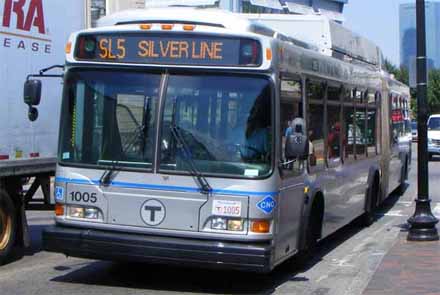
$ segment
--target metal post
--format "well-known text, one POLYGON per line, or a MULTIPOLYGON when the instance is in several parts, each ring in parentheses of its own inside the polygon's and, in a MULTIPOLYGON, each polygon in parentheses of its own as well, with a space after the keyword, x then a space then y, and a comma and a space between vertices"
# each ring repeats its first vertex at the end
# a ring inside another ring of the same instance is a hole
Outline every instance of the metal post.
POLYGON ((429 193, 427 135, 428 104, 427 101, 427 68, 426 45, 425 20, 425 0, 417 0, 416 4, 417 24, 417 96, 418 116, 417 114, 418 127, 418 193, 416 201, 416 207, 414 215, 408 221, 410 228, 407 239, 410 241, 432 241, 439 240, 439 236, 436 227, 438 221, 432 213, 430 205, 429 193))

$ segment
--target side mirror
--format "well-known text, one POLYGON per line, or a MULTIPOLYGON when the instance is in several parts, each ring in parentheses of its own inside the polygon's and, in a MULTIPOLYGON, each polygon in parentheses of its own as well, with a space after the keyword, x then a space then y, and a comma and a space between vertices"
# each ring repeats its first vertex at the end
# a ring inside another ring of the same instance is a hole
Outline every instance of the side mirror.
POLYGON ((35 106, 39 105, 41 98, 41 88, 42 88, 40 80, 27 80, 24 85, 24 93, 23 91, 24 97, 24 103, 30 106, 35 106))

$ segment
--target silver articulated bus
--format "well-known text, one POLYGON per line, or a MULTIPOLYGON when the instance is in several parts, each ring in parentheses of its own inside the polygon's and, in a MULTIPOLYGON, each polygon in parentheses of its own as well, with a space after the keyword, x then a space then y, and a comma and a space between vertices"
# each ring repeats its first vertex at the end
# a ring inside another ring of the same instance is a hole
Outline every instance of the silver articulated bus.
MULTIPOLYGON (((317 45, 276 30, 264 19, 214 10, 168 8, 123 12, 103 19, 99 28, 73 33, 67 46, 59 143, 59 157, 55 184, 56 224, 43 232, 44 249, 76 257, 188 265, 267 272, 294 255, 303 255, 320 240, 359 217, 366 224, 373 222, 375 209, 391 192, 404 184, 409 165, 409 149, 400 138, 407 135, 401 125, 409 115, 409 90, 381 69, 380 51, 375 47, 371 56, 360 55, 368 45, 351 51, 342 47, 322 49, 317 45)), ((332 39, 344 30, 324 18, 310 15, 310 19, 327 22, 332 39)), ((41 85, 36 79, 26 83, 29 105, 41 85)), ((292 15, 279 18, 300 18, 303 23, 309 17, 292 15)))

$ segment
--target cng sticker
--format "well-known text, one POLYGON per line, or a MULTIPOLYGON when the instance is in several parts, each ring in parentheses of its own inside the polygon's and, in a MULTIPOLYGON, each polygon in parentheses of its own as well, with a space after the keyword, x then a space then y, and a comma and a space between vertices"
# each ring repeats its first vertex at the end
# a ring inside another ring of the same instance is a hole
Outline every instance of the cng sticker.
POLYGON ((256 204, 257 208, 264 212, 266 214, 270 214, 276 207, 277 203, 275 199, 271 196, 267 196, 256 204))

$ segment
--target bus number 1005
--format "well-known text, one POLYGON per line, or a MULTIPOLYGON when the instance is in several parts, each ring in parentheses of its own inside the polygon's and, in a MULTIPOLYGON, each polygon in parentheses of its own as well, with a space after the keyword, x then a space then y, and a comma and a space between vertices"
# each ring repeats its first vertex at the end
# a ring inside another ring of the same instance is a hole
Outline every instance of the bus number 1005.
POLYGON ((97 195, 96 193, 80 192, 70 192, 71 201, 80 202, 92 203, 96 203, 97 201, 97 195))

